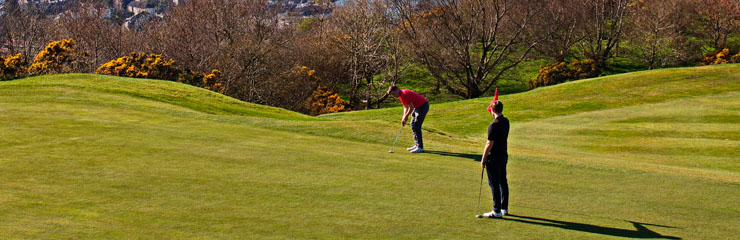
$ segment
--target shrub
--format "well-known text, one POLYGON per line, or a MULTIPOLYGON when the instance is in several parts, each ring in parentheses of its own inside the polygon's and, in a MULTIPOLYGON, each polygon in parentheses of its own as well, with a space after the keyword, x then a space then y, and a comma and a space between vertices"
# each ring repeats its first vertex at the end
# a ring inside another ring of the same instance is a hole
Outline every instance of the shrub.
POLYGON ((268 83, 267 87, 271 92, 264 99, 261 103, 308 114, 311 114, 310 105, 306 101, 312 96, 313 92, 320 84, 322 80, 318 76, 315 70, 305 66, 296 66, 288 71, 282 73, 280 77, 268 83))
POLYGON ((545 66, 541 66, 537 76, 535 80, 530 81, 530 90, 538 87, 552 85, 565 82, 566 81, 573 78, 571 70, 567 67, 567 63, 563 62, 559 62, 557 63, 552 63, 545 66))
POLYGON ((177 67, 174 60, 164 58, 161 54, 133 52, 128 56, 121 57, 103 64, 97 68, 96 73, 100 74, 139 78, 145 78, 167 80, 180 82, 204 88, 210 90, 222 93, 224 92, 223 84, 220 81, 221 71, 214 69, 209 74, 205 74, 177 67))
POLYGON ((115 59, 103 64, 97 68, 96 73, 100 74, 139 78, 148 78, 177 81, 183 71, 175 66, 175 61, 171 59, 165 59, 162 55, 150 53, 151 54, 132 52, 131 51, 130 56, 126 56, 115 59))
POLYGON ((596 77, 602 72, 598 68, 595 61, 591 59, 586 59, 581 61, 575 60, 571 63, 573 74, 574 81, 575 80, 596 77))
POLYGON ((222 72, 216 69, 213 69, 210 74, 204 74, 202 78, 202 80, 203 88, 221 93, 223 93, 225 89, 224 89, 223 85, 220 81, 220 78, 222 74, 222 72))
POLYGON ((530 89, 532 89, 543 86, 547 86, 562 83, 571 80, 575 80, 596 77, 602 72, 598 68, 595 61, 591 59, 586 59, 581 61, 575 60, 571 62, 570 67, 564 62, 551 63, 546 66, 541 66, 536 79, 529 82, 530 89))
POLYGON ((73 39, 64 39, 62 40, 50 42, 43 50, 38 53, 34 59, 33 63, 28 70, 30 74, 34 75, 58 73, 66 73, 73 72, 80 68, 79 66, 80 62, 77 57, 78 53, 75 49, 75 43, 73 39))
POLYGON ((5 57, 0 56, 0 80, 8 80, 25 77, 26 72, 28 63, 25 60, 20 53, 18 54, 5 57))
POLYGON ((734 63, 740 63, 740 53, 736 54, 731 57, 731 62, 734 63))
POLYGON ((347 107, 349 102, 342 100, 339 95, 331 91, 327 90, 327 86, 318 86, 316 90, 312 92, 312 96, 308 98, 306 102, 309 107, 311 115, 315 115, 338 112, 347 111, 351 110, 347 107))
POLYGON ((736 63, 740 62, 740 53, 733 56, 728 48, 724 48, 723 50, 710 52, 706 54, 702 61, 699 65, 713 65, 717 64, 736 63))

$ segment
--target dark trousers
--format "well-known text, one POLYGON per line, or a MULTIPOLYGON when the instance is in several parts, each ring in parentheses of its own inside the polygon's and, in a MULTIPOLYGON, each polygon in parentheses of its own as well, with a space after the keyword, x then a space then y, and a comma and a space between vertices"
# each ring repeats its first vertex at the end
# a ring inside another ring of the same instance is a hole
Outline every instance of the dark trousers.
POLYGON ((492 154, 487 157, 486 164, 486 168, 489 185, 493 196, 493 208, 494 212, 499 212, 503 209, 508 209, 509 191, 506 173, 506 167, 508 159, 508 154, 492 154))
POLYGON ((422 129, 422 125, 427 114, 429 109, 429 105, 428 102, 417 108, 415 108, 412 114, 412 119, 410 124, 411 126, 414 138, 414 142, 418 147, 423 149, 422 129))

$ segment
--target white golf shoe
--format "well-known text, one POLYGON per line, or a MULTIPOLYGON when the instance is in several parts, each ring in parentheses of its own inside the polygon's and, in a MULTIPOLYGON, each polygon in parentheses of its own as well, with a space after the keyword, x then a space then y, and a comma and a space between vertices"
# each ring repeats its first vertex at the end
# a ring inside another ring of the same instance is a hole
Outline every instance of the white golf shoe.
POLYGON ((506 216, 509 215, 508 210, 507 209, 503 209, 501 210, 502 216, 506 216))
POLYGON ((485 213, 484 212, 483 217, 488 218, 502 218, 502 216, 503 216, 501 212, 497 213, 493 211, 489 212, 485 213))
POLYGON ((417 148, 409 152, 414 153, 420 153, 424 152, 423 148, 418 148, 417 146, 417 148))
POLYGON ((416 145, 413 146, 405 149, 408 151, 413 151, 419 147, 416 145))

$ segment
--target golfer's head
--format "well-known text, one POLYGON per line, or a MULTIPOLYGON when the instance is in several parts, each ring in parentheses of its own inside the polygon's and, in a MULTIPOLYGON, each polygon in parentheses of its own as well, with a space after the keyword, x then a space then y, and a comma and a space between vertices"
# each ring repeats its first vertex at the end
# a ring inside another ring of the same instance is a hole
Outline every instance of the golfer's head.
POLYGON ((393 85, 389 87, 387 93, 395 97, 399 97, 401 93, 400 88, 399 88, 394 85, 393 85))
POLYGON ((495 101, 489 105, 488 109, 491 114, 495 116, 495 114, 500 115, 502 115, 503 107, 503 103, 500 101, 495 101))

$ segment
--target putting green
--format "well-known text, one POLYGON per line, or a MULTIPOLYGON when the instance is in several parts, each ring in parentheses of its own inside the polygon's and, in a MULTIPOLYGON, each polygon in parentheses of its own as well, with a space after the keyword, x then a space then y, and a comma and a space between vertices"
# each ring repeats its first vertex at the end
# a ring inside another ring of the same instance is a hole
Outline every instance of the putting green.
MULTIPOLYGON (((236 239, 271 238, 351 238, 462 239, 488 237, 528 239, 535 238, 678 238, 725 239, 740 236, 740 117, 740 64, 637 72, 569 83, 501 97, 511 122, 509 174, 512 217, 501 219, 474 219, 479 188, 479 162, 474 162, 483 146, 485 127, 491 119, 485 113, 487 98, 432 105, 424 127, 428 153, 413 155, 401 150, 411 144, 410 130, 405 128, 393 153, 387 153, 398 129, 399 108, 344 113, 312 117, 274 108, 245 103, 214 93, 173 82, 78 74, 43 76, 0 83, 0 238, 145 239, 175 238, 236 239)), ((481 210, 490 210, 490 193, 485 185, 481 210)))

